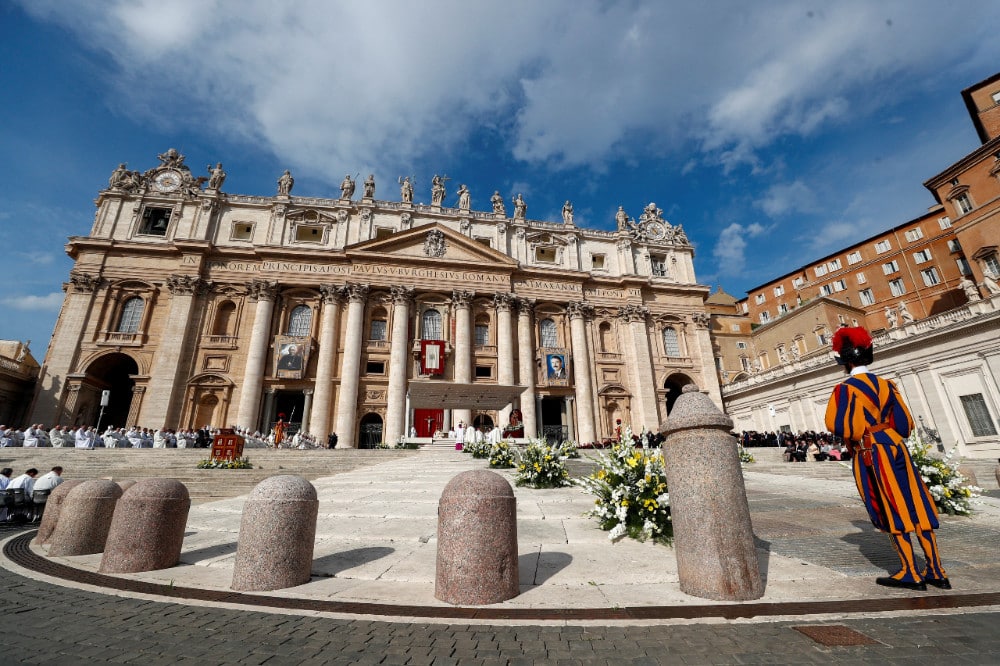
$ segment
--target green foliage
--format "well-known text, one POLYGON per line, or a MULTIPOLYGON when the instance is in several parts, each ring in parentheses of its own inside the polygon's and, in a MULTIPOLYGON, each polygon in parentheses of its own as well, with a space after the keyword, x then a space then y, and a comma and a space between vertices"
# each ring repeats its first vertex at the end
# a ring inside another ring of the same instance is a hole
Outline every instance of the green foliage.
POLYGON ((489 466, 492 468, 513 468, 515 465, 515 455, 509 444, 505 439, 496 444, 490 449, 489 458, 489 466))
POLYGON ((472 455, 473 458, 482 459, 490 458, 491 445, 484 441, 476 442, 471 442, 463 443, 463 451, 472 455))
POLYGON ((744 447, 742 445, 738 445, 739 457, 741 463, 754 463, 755 459, 753 455, 744 447))
POLYGON ((651 539, 659 543, 669 544, 672 538, 672 529, 668 491, 663 460, 659 450, 648 451, 634 447, 629 429, 625 428, 619 441, 613 444, 609 451, 598 453, 594 459, 598 464, 598 470, 587 477, 575 482, 596 497, 595 506, 587 515, 599 519, 601 529, 610 531, 609 538, 614 542, 626 536, 640 540, 651 539))
POLYGON ((516 485, 537 488, 552 488, 568 485, 568 478, 569 474, 564 464, 560 459, 558 451, 551 448, 544 442, 532 441, 526 447, 518 452, 517 473, 515 479, 516 485))
POLYGON ((567 440, 562 442, 562 443, 558 448, 559 455, 563 456, 570 459, 577 459, 581 457, 575 442, 567 440))
POLYGON ((932 457, 930 443, 924 443, 916 428, 906 442, 912 460, 934 500, 937 510, 942 513, 953 515, 970 516, 972 512, 972 501, 981 495, 982 488, 968 484, 969 479, 958 471, 961 459, 955 458, 956 446, 947 452, 943 458, 932 457))
POLYGON ((216 459, 203 459, 197 463, 197 469, 252 469, 253 465, 251 464, 248 456, 232 460, 216 459))

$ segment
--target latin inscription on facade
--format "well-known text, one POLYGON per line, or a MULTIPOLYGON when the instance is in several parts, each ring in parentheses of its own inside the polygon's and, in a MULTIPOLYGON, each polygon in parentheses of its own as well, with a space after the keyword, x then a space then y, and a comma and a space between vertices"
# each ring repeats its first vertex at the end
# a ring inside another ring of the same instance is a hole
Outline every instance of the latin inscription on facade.
POLYGON ((368 277, 380 276, 393 277, 410 277, 414 278, 497 284, 506 284, 509 278, 505 275, 484 273, 470 271, 401 266, 356 264, 352 265, 338 264, 316 264, 297 262, 269 261, 253 262, 227 261, 210 261, 207 268, 215 270, 255 273, 284 272, 308 273, 368 277))

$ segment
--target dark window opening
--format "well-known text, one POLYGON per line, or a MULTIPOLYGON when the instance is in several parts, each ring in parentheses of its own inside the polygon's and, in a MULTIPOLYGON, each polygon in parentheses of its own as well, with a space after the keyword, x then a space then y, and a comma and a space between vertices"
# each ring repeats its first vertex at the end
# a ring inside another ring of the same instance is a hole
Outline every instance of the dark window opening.
POLYGON ((171 208, 148 207, 143 210, 142 223, 139 233, 145 235, 166 236, 172 210, 171 208))

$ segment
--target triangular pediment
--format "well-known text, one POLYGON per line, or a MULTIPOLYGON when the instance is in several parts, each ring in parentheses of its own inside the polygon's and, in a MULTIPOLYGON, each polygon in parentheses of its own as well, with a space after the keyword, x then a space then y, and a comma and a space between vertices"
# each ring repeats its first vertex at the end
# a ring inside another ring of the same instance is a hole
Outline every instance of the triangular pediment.
POLYGON ((516 268, 519 263, 505 254, 445 226, 436 223, 416 227, 412 229, 397 232, 386 238, 370 240, 347 248, 345 253, 350 259, 359 260, 402 259, 440 263, 454 263, 479 266, 487 265, 516 268))

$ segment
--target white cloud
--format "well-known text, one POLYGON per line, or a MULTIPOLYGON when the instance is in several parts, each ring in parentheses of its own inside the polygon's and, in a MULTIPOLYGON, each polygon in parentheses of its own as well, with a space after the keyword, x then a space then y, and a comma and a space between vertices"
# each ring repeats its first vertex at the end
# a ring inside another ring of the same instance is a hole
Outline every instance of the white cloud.
POLYGON ((762 198, 754 203, 755 207, 759 208, 772 218, 796 212, 810 212, 816 209, 815 196, 811 189, 801 180, 796 180, 790 183, 776 184, 770 187, 762 198))
POLYGON ((713 251, 713 255, 717 260, 719 273, 730 275, 737 274, 743 271, 746 263, 746 251, 748 244, 747 239, 757 237, 766 233, 769 229, 758 223, 752 223, 745 226, 734 222, 721 231, 713 251))
POLYGON ((42 296, 29 295, 4 297, 0 301, 4 306, 15 310, 32 311, 42 311, 55 312, 59 310, 63 302, 64 296, 63 292, 53 292, 42 296))
POLYGON ((694 136, 707 160, 731 169, 746 163, 759 168, 757 152, 785 135, 808 135, 859 111, 858 91, 874 82, 898 89, 918 85, 924 71, 994 62, 996 53, 984 48, 970 53, 968 45, 991 41, 990 28, 1000 22, 1000 4, 979 3, 973 23, 966 12, 941 12, 938 2, 830 2, 811 12, 799 2, 744 3, 608 3, 597 0, 564 0, 475 3, 459 0, 413 3, 331 3, 321 0, 275 3, 264 0, 188 0, 166 3, 153 0, 110 0, 104 3, 62 0, 22 0, 26 12, 61 23, 115 61, 119 98, 111 102, 135 116, 181 126, 197 122, 236 139, 258 140, 292 165, 338 178, 346 171, 374 171, 380 181, 393 180, 421 160, 446 161, 473 131, 485 127, 503 134, 510 156, 536 164, 604 168, 607 159, 666 152, 687 156, 694 136), (943 34, 963 34, 963 39, 940 39, 943 34))

